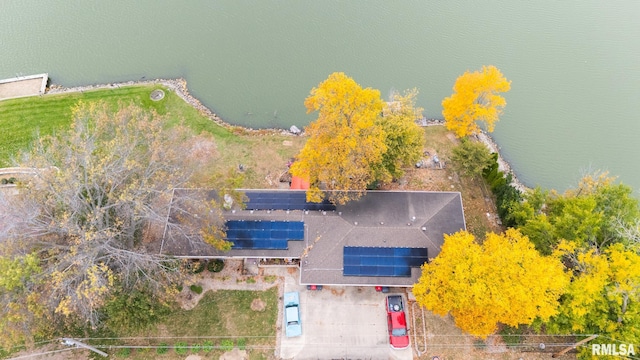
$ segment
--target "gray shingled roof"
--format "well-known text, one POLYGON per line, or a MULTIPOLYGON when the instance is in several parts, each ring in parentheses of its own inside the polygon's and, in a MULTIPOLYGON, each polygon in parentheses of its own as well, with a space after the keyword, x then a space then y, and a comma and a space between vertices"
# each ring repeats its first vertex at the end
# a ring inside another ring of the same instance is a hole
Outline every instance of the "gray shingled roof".
MULTIPOLYGON (((439 253, 445 234, 450 234, 466 228, 460 192, 377 191, 370 191, 359 200, 337 206, 335 211, 302 211, 266 210, 254 211, 238 209, 224 213, 225 220, 260 220, 305 221, 305 241, 289 241, 288 250, 233 250, 223 253, 204 243, 187 247, 178 235, 166 234, 162 248, 162 253, 178 256, 193 257, 287 258, 299 258, 301 265, 301 284, 321 284, 401 286, 411 286, 418 280, 421 270, 413 267, 411 277, 381 277, 343 276, 343 247, 348 246, 428 248, 429 258, 434 258, 439 253)), ((264 190, 265 192, 274 191, 296 191, 294 190, 264 190)))

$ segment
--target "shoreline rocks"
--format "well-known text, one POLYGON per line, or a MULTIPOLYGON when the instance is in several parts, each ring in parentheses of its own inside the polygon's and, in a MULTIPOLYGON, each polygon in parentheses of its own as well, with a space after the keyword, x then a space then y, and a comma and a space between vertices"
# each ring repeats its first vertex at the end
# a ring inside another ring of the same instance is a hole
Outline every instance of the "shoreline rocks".
POLYGON ((483 131, 476 135, 476 136, 479 141, 485 144, 491 153, 498 153, 498 169, 504 173, 512 175, 512 180, 511 185, 518 190, 524 193, 530 190, 530 188, 524 185, 517 177, 515 173, 508 162, 503 158, 499 150, 500 148, 496 142, 488 135, 483 131))
POLYGON ((52 84, 44 94, 57 94, 95 90, 111 89, 129 86, 144 85, 162 85, 171 90, 186 102, 218 125, 230 130, 260 134, 274 133, 285 135, 296 135, 286 130, 274 128, 256 129, 244 126, 234 125, 225 121, 220 117, 204 105, 196 98, 189 93, 186 80, 182 78, 176 79, 159 79, 123 82, 118 83, 100 84, 71 87, 64 87, 60 85, 52 84))
MULTIPOLYGON (((239 131, 260 134, 266 134, 299 135, 303 132, 294 125, 289 130, 273 128, 265 129, 257 129, 231 124, 225 121, 205 106, 196 98, 189 93, 186 80, 182 78, 176 79, 161 79, 121 82, 121 83, 100 84, 74 87, 65 87, 53 84, 46 90, 45 94, 56 94, 103 89, 110 89, 128 86, 143 85, 151 85, 160 84, 175 92, 182 99, 218 125, 226 128, 232 131, 239 131)), ((505 173, 512 175, 512 186, 523 192, 531 190, 519 180, 511 167, 505 159, 501 155, 497 144, 486 132, 481 132, 476 136, 479 141, 483 142, 492 153, 498 153, 498 158, 499 170, 505 173)), ((444 119, 427 119, 426 117, 419 120, 419 125, 424 126, 444 126, 444 119)))

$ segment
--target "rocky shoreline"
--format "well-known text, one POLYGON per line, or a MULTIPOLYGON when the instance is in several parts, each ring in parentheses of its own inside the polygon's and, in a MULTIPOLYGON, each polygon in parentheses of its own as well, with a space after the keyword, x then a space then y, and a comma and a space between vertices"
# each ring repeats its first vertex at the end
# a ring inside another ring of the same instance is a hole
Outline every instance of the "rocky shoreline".
MULTIPOLYGON (((56 94, 74 92, 79 92, 102 89, 110 89, 128 86, 143 85, 155 85, 160 84, 173 91, 181 98, 196 109, 202 114, 221 126, 234 131, 240 131, 257 133, 262 134, 274 133, 292 135, 296 135, 295 133, 282 129, 255 129, 231 124, 225 121, 189 93, 186 80, 182 78, 176 79, 159 79, 139 81, 130 81, 126 82, 70 87, 69 88, 53 84, 46 90, 45 94, 56 94)), ((498 160, 499 170, 505 173, 512 175, 512 186, 524 193, 530 189, 519 180, 509 164, 504 159, 500 153, 499 147, 491 137, 483 131, 476 136, 478 140, 484 143, 492 153, 498 153, 498 160)), ((429 119, 423 118, 420 122, 420 126, 444 126, 444 120, 440 119, 429 119)))
POLYGON ((197 110, 203 115, 207 117, 218 125, 233 131, 237 131, 250 132, 262 134, 270 133, 274 133, 290 135, 295 135, 290 132, 282 129, 255 129, 237 125, 233 125, 225 121, 220 117, 205 106, 196 98, 189 93, 186 80, 182 78, 176 79, 161 79, 134 81, 115 83, 70 87, 64 87, 60 85, 53 84, 46 90, 45 94, 58 94, 76 92, 81 92, 95 90, 111 89, 129 86, 146 85, 162 85, 176 93, 181 98, 197 110))
POLYGON ((511 185, 518 190, 524 193, 531 190, 521 182, 517 177, 515 173, 509 164, 502 156, 499 150, 500 149, 496 142, 488 135, 483 131, 476 135, 478 140, 486 145, 490 152, 498 154, 498 169, 505 174, 509 174, 512 176, 512 180, 511 185))

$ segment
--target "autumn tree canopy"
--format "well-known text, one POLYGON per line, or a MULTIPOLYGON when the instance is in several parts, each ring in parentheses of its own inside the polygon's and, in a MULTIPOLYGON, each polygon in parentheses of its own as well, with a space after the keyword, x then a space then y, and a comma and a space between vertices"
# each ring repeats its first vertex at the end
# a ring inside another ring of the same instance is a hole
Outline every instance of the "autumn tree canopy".
POLYGON ((485 123, 488 131, 492 132, 506 104, 506 100, 499 94, 510 90, 510 83, 495 66, 483 66, 482 70, 473 72, 467 71, 456 80, 453 88, 454 92, 451 96, 444 99, 442 103, 445 126, 459 137, 463 137, 477 133, 481 130, 476 122, 481 121, 485 123))
MULTIPOLYGON (((33 169, 35 176, 20 184, 16 194, 0 193, 0 269, 12 269, 13 277, 0 279, 0 332, 33 328, 38 319, 72 317, 95 327, 99 321, 98 311, 115 289, 143 289, 160 299, 170 296, 173 283, 178 274, 173 263, 156 251, 147 251, 149 241, 161 238, 165 227, 186 234, 185 241, 203 241, 198 229, 190 228, 195 222, 166 219, 170 203, 174 212, 195 213, 210 226, 222 225, 218 207, 200 197, 182 198, 174 189, 187 186, 193 169, 187 155, 193 134, 181 125, 167 129, 160 118, 132 106, 121 106, 115 113, 102 104, 76 107, 71 129, 55 137, 49 136, 38 139, 30 151, 21 156, 19 166, 33 169), (34 304, 41 304, 42 308, 35 309, 34 304)), ((225 233, 206 230, 211 239, 225 233)))
POLYGON ((420 109, 414 106, 415 90, 395 99, 398 105, 391 109, 382 101, 379 90, 361 87, 354 80, 343 73, 338 72, 333 74, 311 91, 304 104, 309 112, 318 111, 318 118, 307 127, 305 131, 309 138, 291 168, 291 174, 307 179, 311 184, 306 199, 317 202, 324 198, 323 190, 331 190, 328 195, 330 201, 343 203, 361 196, 369 185, 377 180, 387 181, 398 175, 402 174, 401 167, 413 161, 421 154, 423 141, 420 128, 413 124, 416 114, 420 109), (390 116, 382 116, 383 110, 390 116))
POLYGON ((380 163, 386 150, 383 130, 375 125, 376 120, 382 111, 383 105, 379 91, 369 88, 363 89, 352 79, 342 73, 334 73, 312 90, 310 96, 304 101, 308 112, 318 111, 318 119, 310 124, 305 130, 309 137, 297 160, 291 168, 292 174, 309 180, 311 187, 307 194, 308 200, 319 202, 323 196, 320 186, 327 190, 335 190, 330 195, 331 200, 338 203, 344 203, 350 199, 346 190, 353 190, 358 197, 374 179, 374 170, 370 165, 380 163))
MULTIPOLYGON (((552 317, 547 326, 549 331, 557 333, 576 334, 599 334, 616 341, 637 344, 640 340, 640 257, 636 251, 627 248, 621 243, 616 243, 599 252, 596 248, 585 248, 572 241, 562 241, 556 251, 570 265, 573 275, 559 308, 559 313, 552 317)), ((589 350, 586 355, 591 355, 589 350)))
POLYGON ((416 123, 416 119, 421 118, 423 109, 415 105, 415 99, 418 93, 416 88, 401 94, 395 93, 391 102, 385 104, 383 111, 383 116, 379 116, 376 121, 376 125, 382 129, 385 135, 385 140, 386 150, 383 155, 379 171, 376 176, 376 180, 386 182, 399 178, 404 174, 403 168, 413 165, 421 158, 423 149, 425 145, 424 130, 416 123))
POLYGON ((473 335, 484 338, 495 331, 498 323, 516 327, 521 324, 530 324, 537 318, 546 320, 557 314, 558 300, 569 280, 569 276, 565 274, 562 264, 558 258, 541 256, 527 238, 514 229, 510 229, 502 234, 488 234, 482 245, 478 244, 472 234, 463 231, 450 235, 445 235, 445 240, 440 253, 435 259, 422 267, 422 274, 413 291, 418 303, 437 314, 443 316, 450 313, 454 318, 457 326, 473 335))
POLYGON ((455 169, 472 178, 476 178, 480 177, 485 169, 490 166, 493 161, 493 158, 488 148, 483 143, 466 139, 462 139, 462 143, 452 149, 452 162, 455 169))
POLYGON ((632 228, 640 218, 640 209, 637 198, 633 197, 633 189, 626 185, 615 182, 615 178, 605 173, 586 174, 575 189, 570 189, 562 194, 537 189, 525 195, 525 200, 519 204, 514 204, 512 215, 522 233, 529 237, 539 251, 549 255, 562 240, 572 241, 577 243, 580 247, 588 248, 592 247, 601 248, 617 242, 628 243, 629 241, 620 230, 632 228))

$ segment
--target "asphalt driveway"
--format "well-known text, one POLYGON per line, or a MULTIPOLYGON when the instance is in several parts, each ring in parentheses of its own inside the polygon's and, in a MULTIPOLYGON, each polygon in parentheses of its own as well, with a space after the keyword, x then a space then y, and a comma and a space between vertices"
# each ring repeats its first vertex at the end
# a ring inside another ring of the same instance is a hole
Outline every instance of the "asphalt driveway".
POLYGON ((326 287, 321 291, 307 291, 306 287, 297 285, 291 281, 285 281, 285 292, 292 291, 299 291, 302 328, 302 336, 295 338, 287 338, 281 335, 280 352, 280 359, 396 359, 408 360, 413 358, 411 348, 403 350, 394 350, 389 347, 385 309, 384 305, 386 294, 375 292, 374 287, 326 287))

